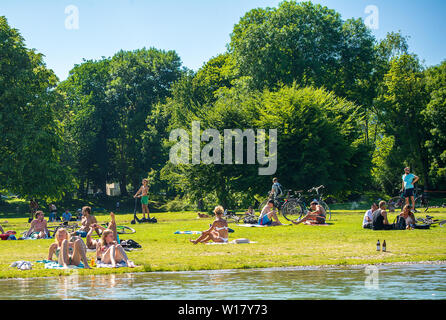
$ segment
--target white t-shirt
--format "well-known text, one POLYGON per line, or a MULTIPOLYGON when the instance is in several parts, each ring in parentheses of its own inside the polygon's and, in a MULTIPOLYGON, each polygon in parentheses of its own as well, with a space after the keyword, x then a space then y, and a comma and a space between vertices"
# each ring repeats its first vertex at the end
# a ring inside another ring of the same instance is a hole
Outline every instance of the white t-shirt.
POLYGON ((363 226, 368 223, 373 221, 371 221, 372 219, 372 213, 373 213, 371 209, 370 209, 364 214, 363 225, 363 226), (367 220, 367 216, 370 220, 370 221, 367 220))

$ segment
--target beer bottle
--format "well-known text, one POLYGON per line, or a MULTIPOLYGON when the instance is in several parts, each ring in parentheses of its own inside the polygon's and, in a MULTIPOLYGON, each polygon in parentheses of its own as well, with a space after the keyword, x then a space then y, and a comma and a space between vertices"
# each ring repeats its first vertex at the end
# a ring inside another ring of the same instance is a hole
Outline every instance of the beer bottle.
POLYGON ((383 241, 382 250, 384 252, 386 252, 386 241, 385 240, 383 241))
POLYGON ((380 251, 380 242, 378 239, 377 244, 377 251, 380 251))

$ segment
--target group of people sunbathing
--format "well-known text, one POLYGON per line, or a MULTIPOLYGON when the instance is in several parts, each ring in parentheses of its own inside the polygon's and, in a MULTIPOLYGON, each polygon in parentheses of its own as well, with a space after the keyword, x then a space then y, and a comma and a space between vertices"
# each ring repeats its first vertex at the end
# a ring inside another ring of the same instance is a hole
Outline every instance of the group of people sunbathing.
MULTIPOLYGON (((88 263, 86 254, 88 249, 96 251, 96 257, 97 261, 105 264, 109 264, 113 267, 124 261, 128 267, 134 267, 133 263, 129 261, 125 251, 119 243, 119 238, 116 228, 115 216, 113 212, 110 213, 111 221, 106 228, 98 224, 96 219, 91 213, 91 208, 87 206, 82 208, 81 228, 71 233, 65 228, 58 228, 54 235, 55 242, 49 246, 48 260, 53 260, 54 254, 60 266, 67 267, 70 265, 78 266, 82 261, 84 268, 91 268, 88 263), (95 231, 100 237, 97 241, 91 237, 95 231), (82 237, 86 237, 86 242, 82 241, 82 237)), ((50 238, 46 220, 42 211, 36 211, 35 218, 31 223, 31 227, 27 232, 25 237, 29 237, 33 235, 35 239, 41 239, 50 238)))

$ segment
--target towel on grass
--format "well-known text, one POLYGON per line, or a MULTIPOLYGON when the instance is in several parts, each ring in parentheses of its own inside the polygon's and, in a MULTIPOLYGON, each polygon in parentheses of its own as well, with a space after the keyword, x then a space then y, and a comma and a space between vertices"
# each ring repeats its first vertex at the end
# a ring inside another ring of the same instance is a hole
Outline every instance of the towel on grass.
MULTIPOLYGON (((40 260, 35 262, 39 263, 43 263, 45 269, 63 269, 65 268, 56 261, 48 260, 40 260)), ((68 265, 68 268, 71 269, 83 269, 84 267, 83 263, 81 261, 78 266, 72 265, 68 265)))
POLYGON ((200 234, 203 232, 199 231, 178 231, 180 230, 176 231, 175 230, 174 234, 200 234))
POLYGON ((249 244, 256 243, 258 242, 251 241, 248 239, 242 238, 244 239, 237 239, 227 242, 209 242, 204 244, 211 245, 228 244, 249 244))
MULTIPOLYGON (((97 268, 112 268, 112 265, 110 264, 103 263, 102 261, 98 261, 96 265, 97 268)), ((123 260, 122 261, 116 264, 116 266, 117 268, 122 267, 128 267, 127 263, 123 260)), ((134 266, 133 262, 129 260, 129 263, 134 266)))
POLYGON ((28 261, 15 261, 9 266, 11 267, 15 267, 20 270, 31 270, 32 268, 32 263, 28 261))

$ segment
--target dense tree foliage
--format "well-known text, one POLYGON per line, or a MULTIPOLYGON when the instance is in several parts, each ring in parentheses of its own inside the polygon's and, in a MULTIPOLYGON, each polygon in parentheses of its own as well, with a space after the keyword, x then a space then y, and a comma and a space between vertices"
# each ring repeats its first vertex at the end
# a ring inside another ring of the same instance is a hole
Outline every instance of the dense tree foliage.
MULTIPOLYGON (((142 177, 151 177, 152 192, 173 197, 180 196, 194 202, 203 200, 210 205, 216 202, 229 206, 253 204, 255 198, 269 190, 271 177, 258 174, 259 163, 246 164, 249 154, 244 150, 243 164, 174 164, 168 160, 173 143, 168 139, 172 130, 182 128, 191 136, 192 121, 200 121, 201 133, 210 127, 222 133, 219 137, 207 137, 200 142, 201 149, 211 143, 222 146, 224 129, 278 129, 277 174, 285 186, 299 189, 321 184, 327 185, 328 193, 342 199, 377 190, 390 194, 399 186, 403 167, 408 165, 421 177, 420 184, 429 189, 446 188, 446 63, 426 68, 410 50, 406 39, 401 33, 393 32, 378 42, 361 19, 343 20, 335 10, 308 2, 284 1, 275 8, 257 8, 246 13, 234 27, 227 51, 213 57, 195 72, 182 67, 180 57, 173 51, 165 51, 153 48, 118 52, 112 57, 86 61, 74 66, 66 80, 59 83, 53 72, 44 66, 42 55, 26 48, 18 31, 8 26, 5 18, 0 19, 0 166, 1 188, 29 196, 61 197, 77 185, 82 194, 90 187, 104 191, 106 182, 119 181, 123 193, 138 186, 142 177)), ((225 150, 220 153, 206 148, 209 156, 224 159, 225 150)))
POLYGON ((0 173, 0 183, 2 187, 24 196, 54 199, 60 198, 66 192, 70 190, 72 183, 69 168, 62 166, 60 162, 61 153, 63 149, 62 128, 55 117, 59 97, 53 90, 57 82, 57 78, 51 70, 47 69, 43 61, 43 56, 25 47, 23 39, 17 30, 9 27, 6 18, 0 16, 0 173))

